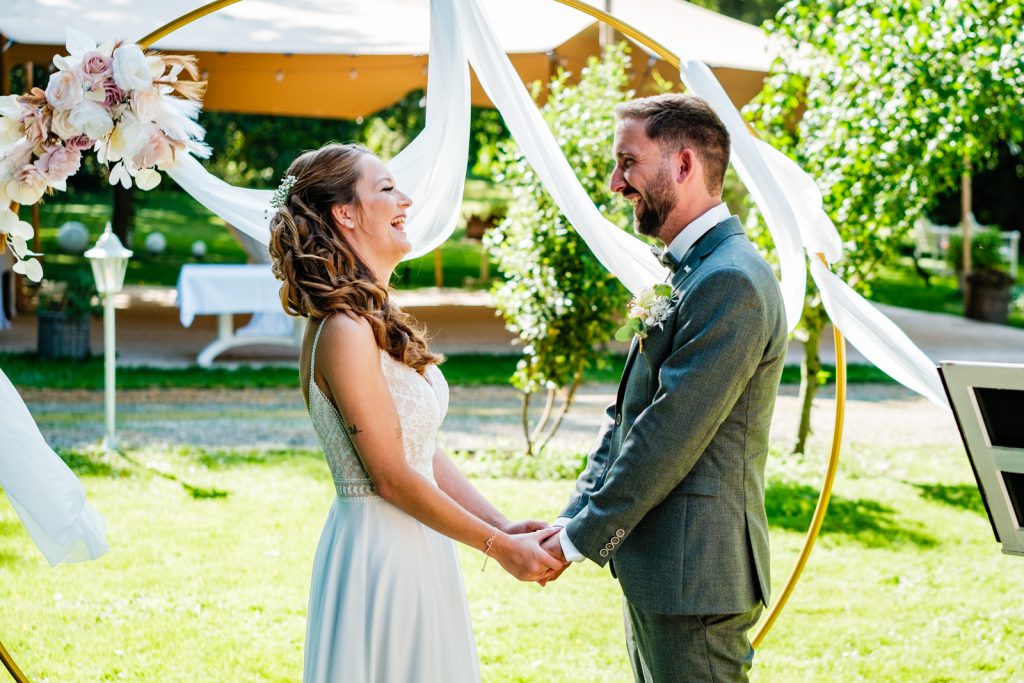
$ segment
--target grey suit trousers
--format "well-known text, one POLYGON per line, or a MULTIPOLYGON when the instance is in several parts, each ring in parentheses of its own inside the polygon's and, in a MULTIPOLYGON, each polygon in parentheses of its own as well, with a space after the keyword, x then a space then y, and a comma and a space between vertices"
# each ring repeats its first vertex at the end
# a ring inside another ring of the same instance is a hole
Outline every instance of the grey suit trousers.
POLYGON ((636 607, 623 597, 627 649, 636 683, 746 683, 754 652, 747 634, 756 623, 763 609, 759 603, 750 612, 728 615, 671 615, 659 614, 636 607))

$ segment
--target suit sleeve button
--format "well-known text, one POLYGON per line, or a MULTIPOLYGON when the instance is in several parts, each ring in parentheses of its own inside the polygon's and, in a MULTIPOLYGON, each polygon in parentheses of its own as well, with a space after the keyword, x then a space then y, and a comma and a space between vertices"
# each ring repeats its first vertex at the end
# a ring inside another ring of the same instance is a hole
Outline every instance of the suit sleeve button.
POLYGON ((618 529, 615 534, 616 537, 620 539, 624 538, 625 534, 624 530, 622 529, 618 529))
POLYGON ((606 557, 609 555, 609 551, 606 549, 602 548, 601 550, 600 548, 599 555, 602 557, 606 557))
POLYGON ((613 545, 617 545, 621 540, 618 536, 611 538, 611 544, 613 545))

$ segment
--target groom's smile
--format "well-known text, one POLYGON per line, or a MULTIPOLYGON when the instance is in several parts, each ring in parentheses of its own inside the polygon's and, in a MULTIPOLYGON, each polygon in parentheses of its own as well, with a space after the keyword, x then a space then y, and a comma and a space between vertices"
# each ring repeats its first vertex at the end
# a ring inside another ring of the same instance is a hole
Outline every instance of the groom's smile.
POLYGON ((610 190, 621 195, 633 206, 634 229, 640 234, 657 237, 678 203, 672 187, 671 172, 661 146, 647 136, 642 123, 632 119, 624 119, 616 126, 614 148, 616 163, 610 181, 610 190))

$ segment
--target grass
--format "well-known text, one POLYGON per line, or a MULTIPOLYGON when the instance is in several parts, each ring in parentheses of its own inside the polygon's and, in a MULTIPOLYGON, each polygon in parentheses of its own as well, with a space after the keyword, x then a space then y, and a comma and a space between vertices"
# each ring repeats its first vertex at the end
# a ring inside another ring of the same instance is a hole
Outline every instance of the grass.
MULTIPOLYGON (((8 505, 0 507, 0 636, 32 681, 296 681, 300 675, 309 573, 316 543, 333 494, 323 457, 314 451, 240 451, 169 447, 128 453, 130 459, 81 451, 62 454, 83 479, 92 504, 106 516, 111 552, 97 562, 48 568, 8 505)), ((952 446, 915 449, 850 448, 841 467, 830 512, 811 562, 789 605, 757 654, 754 681, 1013 681, 1024 677, 1024 610, 1016 596, 1021 560, 999 554, 961 448, 952 446)), ((620 595, 613 579, 590 562, 573 567, 560 581, 544 589, 514 581, 494 565, 481 575, 479 552, 460 549, 484 682, 631 681, 622 642, 620 595)), ((777 455, 770 460, 767 499, 773 546, 773 575, 776 594, 792 565, 813 509, 824 456, 813 454, 803 461, 777 455)), ((516 517, 552 518, 566 498, 571 482, 481 478, 475 483, 500 507, 516 517)))
MULTIPOLYGON (((128 265, 125 284, 175 286, 181 265, 198 262, 191 254, 191 245, 201 239, 208 247, 203 263, 245 263, 245 252, 225 227, 225 223, 184 192, 162 190, 147 193, 138 191, 135 195, 136 216, 132 247, 134 254, 128 265), (166 250, 160 255, 149 254, 144 246, 146 237, 153 232, 161 232, 167 240, 166 250)), ((112 202, 110 193, 72 191, 41 205, 40 247, 45 254, 44 269, 47 278, 62 280, 73 270, 89 268, 84 257, 62 253, 57 246, 57 231, 66 221, 79 221, 88 228, 91 242, 97 238, 106 222, 111 220, 112 202)), ((464 229, 460 229, 441 246, 445 286, 480 287, 481 245, 479 241, 464 239, 464 229)), ((396 271, 396 283, 403 287, 435 286, 434 255, 428 254, 400 266, 396 271)), ((466 201, 465 212, 480 212, 492 198, 478 182, 469 186, 483 197, 466 201)))
MULTIPOLYGON (((882 267, 877 278, 872 283, 871 299, 878 303, 925 311, 951 314, 951 315, 963 316, 963 298, 954 275, 933 275, 930 280, 930 285, 926 286, 920 276, 915 273, 908 259, 893 266, 882 267)), ((1011 308, 1008 325, 1024 328, 1024 310, 1011 308)), ((1018 276, 1019 286, 1024 286, 1024 270, 1018 276)))
MULTIPOLYGON (((117 385, 121 389, 168 388, 229 388, 233 389, 291 387, 296 384, 296 369, 290 366, 219 368, 128 366, 117 369, 117 385)), ((34 353, 0 352, 0 367, 14 385, 24 388, 78 389, 103 389, 103 362, 100 356, 77 362, 39 360, 34 353)), ((453 385, 487 385, 508 384, 520 355, 456 354, 448 357, 443 367, 447 381, 453 385)), ((600 368, 592 368, 585 373, 585 382, 617 383, 625 360, 622 354, 608 354, 600 368)), ((853 365, 848 367, 848 383, 890 383, 894 381, 873 366, 853 365)), ((786 366, 783 375, 783 384, 799 383, 800 372, 798 366, 786 366)), ((824 366, 830 382, 834 381, 834 366, 824 366)))

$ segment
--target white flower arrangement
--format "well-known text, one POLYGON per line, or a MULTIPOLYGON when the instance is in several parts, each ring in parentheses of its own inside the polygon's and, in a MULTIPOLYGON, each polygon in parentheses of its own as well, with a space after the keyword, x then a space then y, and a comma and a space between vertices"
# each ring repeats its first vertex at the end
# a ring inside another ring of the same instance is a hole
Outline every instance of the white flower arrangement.
POLYGON ((110 165, 109 183, 148 190, 157 186, 162 178, 157 170, 172 165, 178 152, 209 156, 209 149, 202 141, 206 132, 195 122, 206 83, 199 80, 195 56, 165 55, 145 51, 137 45, 123 42, 98 44, 88 36, 71 28, 67 32, 67 56, 56 55, 52 61, 57 70, 50 78, 45 91, 37 87, 24 95, 0 97, 0 249, 8 244, 19 261, 13 268, 36 282, 42 277, 42 268, 26 244, 35 232, 30 224, 20 220, 10 204, 33 205, 47 192, 67 190, 67 179, 79 171, 84 151, 93 150, 101 163, 110 165), (184 70, 192 80, 178 80, 184 70))
POLYGON ((643 340, 648 336, 650 330, 661 327, 670 314, 674 298, 671 285, 667 284, 657 284, 640 292, 629 302, 626 324, 616 332, 615 338, 619 341, 628 342, 634 337, 639 338, 640 350, 642 351, 643 340))

